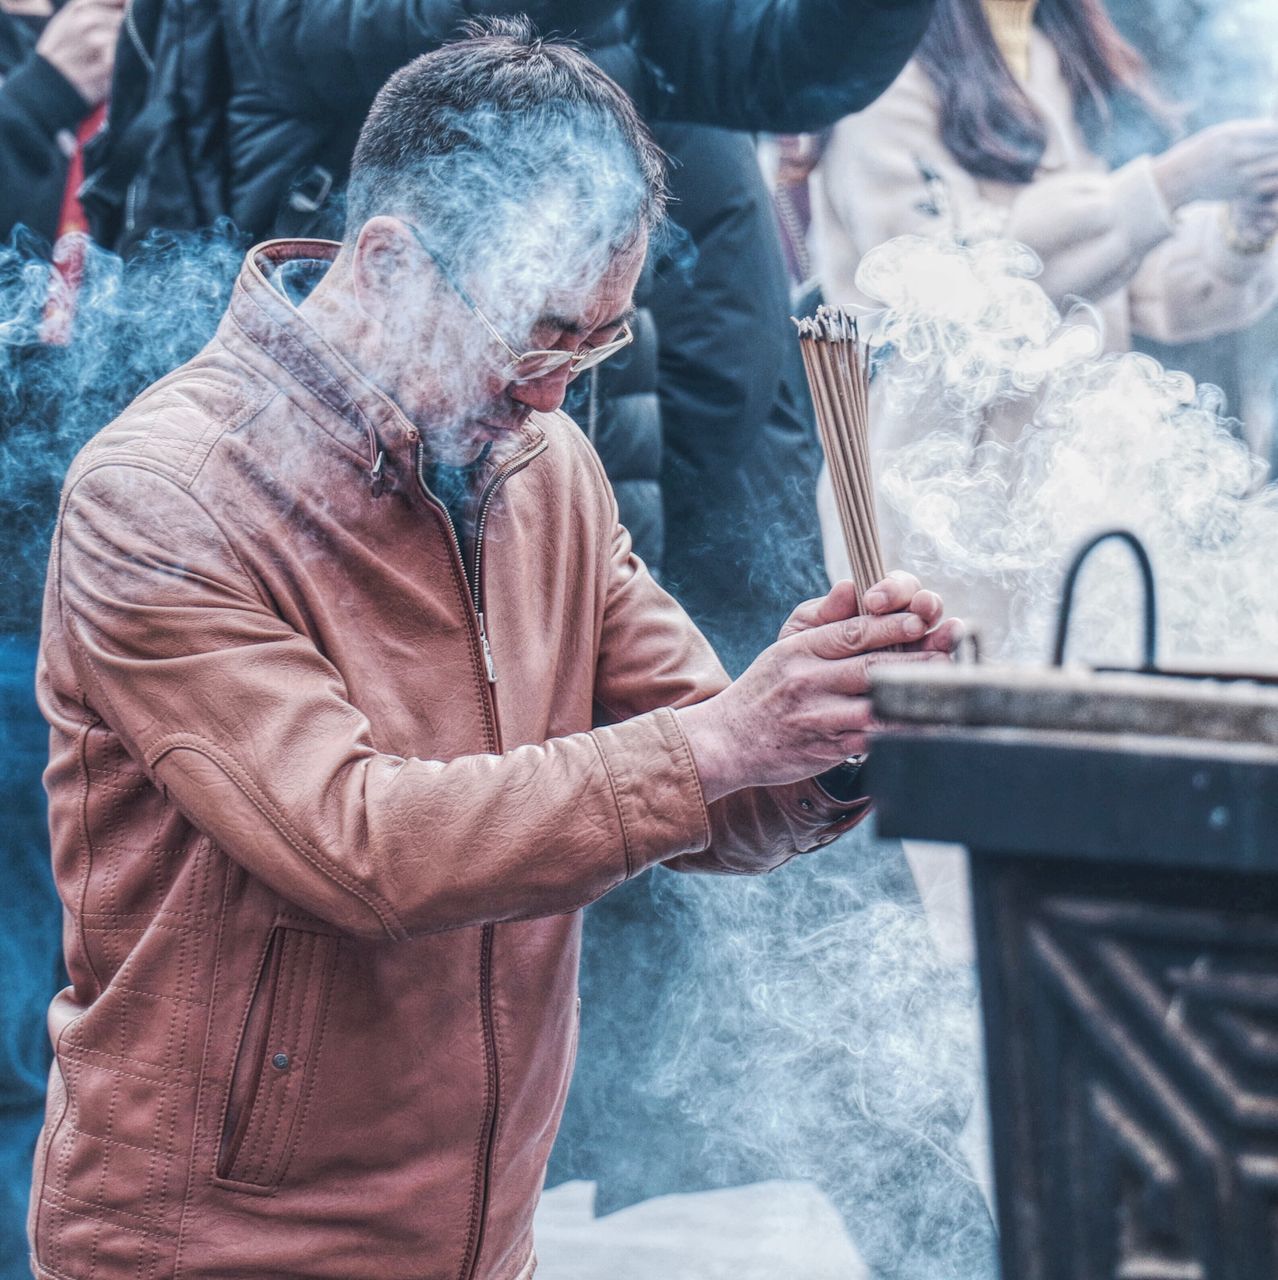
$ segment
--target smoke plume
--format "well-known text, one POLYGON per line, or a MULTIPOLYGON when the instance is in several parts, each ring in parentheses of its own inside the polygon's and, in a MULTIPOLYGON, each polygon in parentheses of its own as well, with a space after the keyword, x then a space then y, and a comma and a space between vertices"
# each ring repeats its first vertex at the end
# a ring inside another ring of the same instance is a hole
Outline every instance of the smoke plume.
POLYGON ((47 248, 21 230, 0 253, 0 526, 4 552, 0 559, 0 629, 30 632, 37 624, 50 534, 62 480, 75 452, 147 386, 195 354, 210 337, 225 306, 245 245, 227 224, 200 235, 153 235, 128 262, 82 241, 84 272, 74 299, 46 259, 47 248), (49 316, 57 308, 74 310, 66 341, 47 343, 49 316))
MULTIPOLYGON (((894 414, 919 415, 941 426, 881 458, 880 487, 886 504, 906 526, 910 562, 921 572, 995 584, 1007 600, 1012 624, 1000 657, 1031 661, 1045 658, 1065 560, 1088 535, 1112 524, 1130 527, 1147 543, 1158 575, 1164 656, 1238 664, 1271 662, 1278 638, 1278 601, 1268 586, 1270 556, 1278 541, 1278 489, 1263 486, 1264 469, 1239 437, 1238 424, 1224 415, 1221 393, 1140 354, 1101 355, 1095 315, 1083 307, 1063 318, 1033 279, 1039 262, 1025 246, 996 240, 969 246, 906 237, 882 245, 864 258, 857 284, 886 307, 873 321, 881 352, 878 394, 894 414), (986 438, 985 424, 1004 410, 1027 417, 1030 425, 1013 441, 986 438)), ((1093 659, 1130 659, 1136 638, 1137 584, 1120 552, 1100 555, 1081 581, 1075 652, 1093 659)))

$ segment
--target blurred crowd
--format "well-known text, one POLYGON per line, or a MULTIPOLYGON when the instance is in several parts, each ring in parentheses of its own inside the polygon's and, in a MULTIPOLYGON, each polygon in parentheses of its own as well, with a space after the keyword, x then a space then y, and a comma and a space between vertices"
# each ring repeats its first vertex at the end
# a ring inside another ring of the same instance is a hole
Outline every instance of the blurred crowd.
MULTIPOLYGON (((632 95, 670 159, 672 227, 650 255, 629 355, 582 375, 567 408, 601 454, 637 549, 707 633, 734 675, 769 641, 794 600, 819 593, 847 567, 788 317, 825 300, 873 307, 856 282, 861 257, 881 243, 908 234, 967 241, 1002 235, 1026 243, 1043 260, 1042 285, 1060 309, 1086 299, 1103 318, 1106 349, 1218 339, 1262 323, 1278 295, 1278 123, 1260 115, 1196 125, 1138 52, 1142 0, 998 0, 478 0, 461 7, 449 0, 0 0, 0 239, 42 248, 51 276, 39 341, 53 347, 77 342, 76 302, 87 240, 127 258, 156 233, 197 232, 226 220, 245 244, 276 237, 340 237, 344 180, 363 113, 391 71, 457 33, 460 13, 527 11, 543 32, 572 35, 632 95)), ((49 1054, 41 1013, 59 982, 59 909, 51 887, 40 785, 47 736, 32 694, 39 582, 0 641, 5 756, 2 774, 4 926, 0 938, 0 1126, 0 1275, 25 1273, 22 1218, 49 1054)), ((636 1063, 649 1058, 647 1009, 681 952, 677 910, 655 920, 646 883, 628 884, 590 909, 584 950, 582 1056, 551 1177, 598 1180, 598 1212, 699 1183, 702 1173, 638 1071, 623 1083, 592 1067, 591 1044, 624 1038, 636 1063), (641 1126, 645 1157, 617 1158, 641 1126), (644 977, 626 987, 602 980, 622 970, 644 977)), ((1269 420, 1270 365, 1237 358, 1254 336, 1199 350, 1202 370, 1269 420)), ((997 584, 954 580, 940 588, 993 634, 1008 622, 997 584)), ((875 404, 874 449, 883 456, 934 425, 875 404)), ((1029 420, 1024 406, 993 414, 974 448, 1015 441, 1029 420)), ((908 532, 885 520, 887 561, 909 566, 908 532)))

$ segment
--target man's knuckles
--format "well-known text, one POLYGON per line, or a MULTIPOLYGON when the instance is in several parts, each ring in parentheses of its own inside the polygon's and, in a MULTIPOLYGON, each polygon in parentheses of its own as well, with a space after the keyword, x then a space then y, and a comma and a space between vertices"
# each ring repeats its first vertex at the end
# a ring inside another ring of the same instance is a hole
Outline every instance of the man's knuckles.
POLYGON ((901 570, 893 570, 884 578, 872 586, 865 596, 866 607, 873 613, 883 614, 905 608, 922 587, 916 576, 901 570))
POLYGON ((911 613, 895 613, 884 616, 859 616, 815 628, 805 634, 808 650, 818 657, 829 660, 847 659, 883 648, 919 640, 927 630, 926 621, 911 613))
POLYGON ((848 654, 854 654, 864 649, 870 641, 872 634, 870 620, 860 616, 842 621, 833 625, 833 639, 837 648, 848 654))

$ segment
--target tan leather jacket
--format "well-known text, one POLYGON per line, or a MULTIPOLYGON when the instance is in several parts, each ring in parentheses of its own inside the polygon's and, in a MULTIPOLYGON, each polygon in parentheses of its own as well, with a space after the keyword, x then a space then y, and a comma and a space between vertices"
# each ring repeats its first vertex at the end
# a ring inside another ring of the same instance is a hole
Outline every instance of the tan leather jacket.
POLYGON ((727 679, 702 637, 631 553, 597 457, 563 415, 533 417, 515 447, 489 465, 472 593, 447 516, 419 479, 424 455, 415 428, 312 329, 267 279, 273 264, 333 254, 329 243, 275 242, 251 253, 216 338, 200 356, 147 392, 83 451, 69 474, 52 552, 38 685, 52 731, 48 785, 56 878, 66 909, 67 987, 49 1013, 56 1055, 30 1213, 36 1275, 48 1280, 198 1277, 396 1277, 507 1280, 531 1269, 533 1213, 573 1065, 580 907, 655 863, 734 874, 766 871, 855 821, 813 784, 740 794, 706 809, 688 747, 670 708, 712 695, 727 679))

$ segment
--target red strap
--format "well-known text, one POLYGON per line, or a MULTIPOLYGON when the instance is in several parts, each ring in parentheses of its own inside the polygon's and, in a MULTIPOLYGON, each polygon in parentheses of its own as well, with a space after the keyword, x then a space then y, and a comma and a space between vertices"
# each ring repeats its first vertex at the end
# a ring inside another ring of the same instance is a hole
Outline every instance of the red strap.
POLYGON ((84 180, 83 147, 104 123, 107 108, 105 102, 92 111, 80 124, 76 132, 76 147, 69 161, 53 253, 53 276, 42 328, 42 338, 45 343, 63 345, 69 341, 78 291, 82 282, 86 253, 86 242, 82 237, 88 232, 88 224, 77 194, 84 180))

